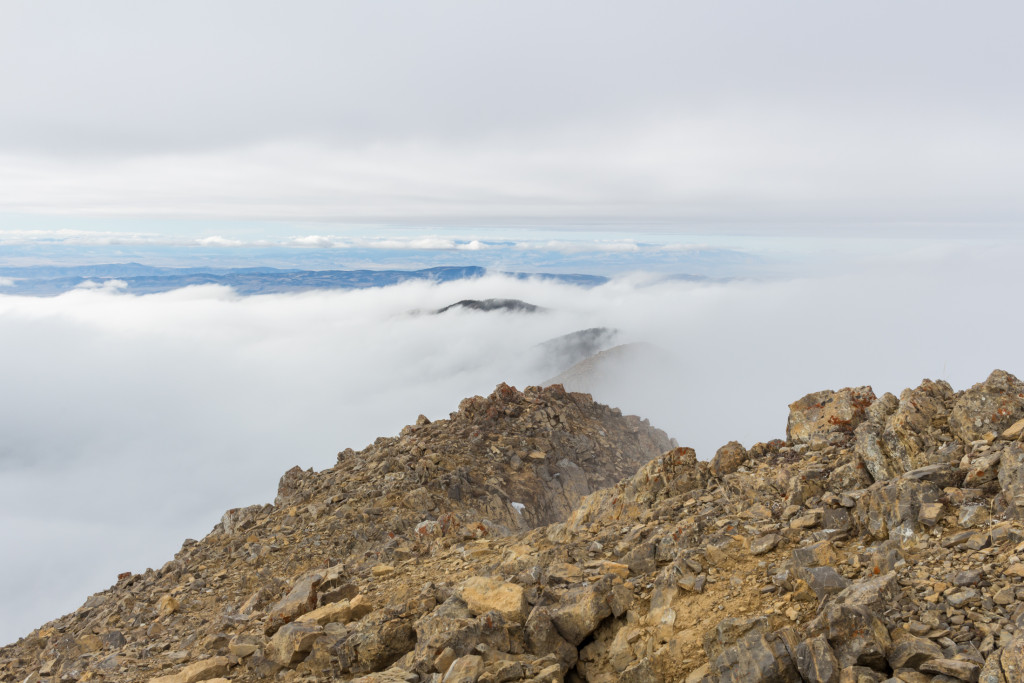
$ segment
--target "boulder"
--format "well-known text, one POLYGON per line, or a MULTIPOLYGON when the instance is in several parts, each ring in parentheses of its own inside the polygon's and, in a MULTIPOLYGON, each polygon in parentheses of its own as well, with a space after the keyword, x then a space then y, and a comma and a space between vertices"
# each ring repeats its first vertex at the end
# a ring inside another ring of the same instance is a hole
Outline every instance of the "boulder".
POLYGON ((576 647, 591 633, 595 630, 602 620, 611 615, 611 609, 606 598, 611 588, 611 580, 606 577, 592 584, 573 588, 563 596, 560 603, 551 613, 551 620, 564 639, 576 647))
POLYGON ((1004 431, 1000 436, 1001 439, 1006 440, 1019 440, 1024 434, 1024 418, 1016 422, 1004 431))
POLYGON ((847 388, 837 391, 826 390, 806 395, 790 405, 786 431, 787 440, 792 443, 807 444, 812 448, 819 449, 831 444, 838 444, 849 440, 855 429, 865 418, 867 409, 876 399, 875 394, 869 386, 854 388, 847 388))
POLYGON ((792 553, 792 560, 794 564, 804 567, 816 567, 826 565, 835 564, 838 560, 838 556, 831 541, 826 540, 795 548, 792 553))
POLYGON ((548 608, 542 607, 535 607, 531 612, 525 624, 524 633, 528 650, 537 655, 555 654, 567 670, 576 664, 578 657, 578 650, 561 635, 553 622, 548 608))
POLYGON ((764 634, 755 630, 737 640, 735 644, 725 648, 711 663, 710 671, 718 683, 799 683, 803 680, 787 649, 783 639, 774 633, 764 634))
POLYGON ((1001 650, 999 657, 999 664, 1001 672, 1007 682, 1024 680, 1024 635, 1017 635, 1006 647, 1001 650))
POLYGON ((993 481, 997 480, 998 477, 999 465, 1001 461, 1001 452, 994 452, 996 453, 987 454, 972 460, 968 463, 963 483, 963 488, 980 488, 993 481))
POLYGON ((949 425, 954 435, 966 443, 981 439, 990 433, 998 435, 1024 417, 1024 383, 1011 374, 1001 370, 994 370, 984 382, 976 384, 966 391, 957 399, 949 416, 949 425))
POLYGON ((769 533, 751 540, 749 547, 751 554, 756 555, 763 555, 769 552, 775 548, 781 540, 780 536, 773 533, 769 533))
POLYGON ((877 671, 884 671, 888 666, 888 656, 891 646, 891 641, 888 631, 882 621, 865 607, 847 604, 828 605, 816 620, 818 629, 823 627, 823 633, 831 644, 840 667, 865 666, 877 671))
POLYGON ((442 683, 475 683, 483 672, 484 668, 483 658, 477 655, 469 655, 458 658, 454 661, 447 670, 442 679, 442 683))
MULTIPOLYGON (((376 611, 359 622, 353 622, 340 632, 328 631, 314 642, 312 650, 302 666, 314 670, 329 671, 339 669, 343 673, 365 673, 382 671, 413 651, 417 644, 417 637, 410 618, 399 609, 385 608, 376 611)), ((295 626, 308 625, 298 621, 295 626)))
POLYGON ((317 589, 322 579, 321 574, 313 572, 299 577, 290 591, 282 598, 268 609, 269 618, 265 630, 266 635, 273 635, 280 626, 290 622, 311 611, 317 606, 317 589))
POLYGON ((949 412, 947 406, 954 399, 954 393, 948 382, 925 379, 916 389, 907 389, 902 392, 898 401, 890 394, 886 394, 868 410, 868 419, 855 431, 855 449, 875 481, 887 480, 917 468, 933 463, 933 458, 941 459, 937 452, 942 443, 940 432, 936 426, 946 423, 949 412))
POLYGON ((150 683, 197 683, 222 677, 229 671, 230 661, 227 657, 219 656, 199 661, 187 666, 175 674, 150 679, 150 683))
MULTIPOLYGON (((515 649, 519 651, 526 649, 527 644, 522 628, 516 622, 506 622, 499 612, 491 611, 476 617, 459 597, 452 596, 434 610, 415 621, 413 625, 415 630, 408 636, 409 648, 413 650, 409 666, 421 674, 428 674, 434 671, 439 654, 451 649, 451 659, 471 654, 479 647, 504 651, 515 649)), ((555 645, 554 640, 545 644, 555 645)), ((367 631, 373 633, 372 625, 367 631)), ((404 654, 395 650, 396 655, 404 654)), ((401 638, 406 638, 405 634, 400 634, 401 638)))
POLYGON ((1001 489, 1003 498, 1010 509, 1018 519, 1024 518, 1024 446, 1016 442, 1009 445, 1002 451, 997 478, 1001 489))
POLYGON ((322 634, 323 629, 314 623, 304 622, 296 622, 282 625, 266 645, 265 656, 272 661, 282 666, 293 666, 303 660, 309 653, 313 646, 314 641, 322 634))
POLYGON ((943 493, 936 485, 930 482, 916 480, 907 474, 897 480, 877 482, 870 487, 858 498, 853 513, 857 525, 862 532, 877 540, 883 540, 891 538, 898 540, 911 537, 919 527, 919 517, 923 504, 937 502, 943 493))
POLYGON ((316 475, 312 469, 304 470, 297 465, 286 471, 279 481, 278 492, 274 502, 276 507, 285 507, 291 505, 297 505, 308 500, 312 494, 312 487, 316 475))
POLYGON ((906 668, 918 669, 924 662, 934 659, 942 659, 944 655, 940 647, 929 639, 915 636, 901 628, 896 628, 890 634, 892 644, 888 658, 890 665, 893 669, 906 668))
POLYGON ((329 623, 346 623, 353 619, 353 610, 348 600, 344 600, 328 604, 306 613, 297 618, 296 621, 301 622, 310 622, 318 625, 323 626, 329 623))
POLYGON ((522 586, 504 582, 495 578, 477 576, 466 580, 460 589, 459 595, 473 614, 478 615, 492 611, 498 611, 507 622, 524 623, 529 608, 522 586))
POLYGON ((823 683, 839 683, 840 675, 840 667, 833 651, 827 640, 822 634, 814 638, 802 641, 798 646, 794 654, 795 664, 800 674, 805 681, 815 681, 823 683))
POLYGON ((841 593, 851 584, 850 580, 842 576, 832 566, 814 567, 806 567, 796 566, 792 573, 794 578, 804 581, 814 593, 819 601, 827 596, 841 593))
POLYGON ((931 659, 921 664, 918 668, 921 672, 933 674, 937 674, 949 676, 962 681, 969 681, 973 683, 979 680, 981 668, 978 664, 966 661, 950 659, 931 659))
POLYGON ((901 591, 895 572, 891 572, 870 578, 857 581, 836 596, 835 602, 852 606, 862 607, 876 614, 881 614, 893 604, 900 596, 901 591))
POLYGON ((715 476, 720 477, 734 472, 746 461, 748 454, 745 448, 738 441, 732 441, 717 450, 715 455, 712 459, 710 465, 710 470, 715 476))

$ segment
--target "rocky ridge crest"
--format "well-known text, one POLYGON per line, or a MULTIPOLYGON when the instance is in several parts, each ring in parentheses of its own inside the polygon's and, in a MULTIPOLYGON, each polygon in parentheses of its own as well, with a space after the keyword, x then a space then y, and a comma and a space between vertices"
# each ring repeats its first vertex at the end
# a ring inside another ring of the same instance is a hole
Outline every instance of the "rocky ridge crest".
POLYGON ((205 540, 191 541, 162 569, 127 575, 76 610, 0 651, 0 680, 9 681, 291 681, 337 680, 482 683, 498 681, 729 681, 866 683, 872 681, 1013 683, 1024 675, 1024 382, 998 370, 985 381, 959 393, 940 380, 878 398, 868 386, 811 394, 791 404, 786 439, 753 445, 727 444, 706 464, 643 422, 556 387, 519 392, 502 384, 490 397, 466 399, 450 420, 419 422, 359 453, 344 451, 335 467, 320 473, 293 469, 284 475, 275 504, 230 511, 205 540))

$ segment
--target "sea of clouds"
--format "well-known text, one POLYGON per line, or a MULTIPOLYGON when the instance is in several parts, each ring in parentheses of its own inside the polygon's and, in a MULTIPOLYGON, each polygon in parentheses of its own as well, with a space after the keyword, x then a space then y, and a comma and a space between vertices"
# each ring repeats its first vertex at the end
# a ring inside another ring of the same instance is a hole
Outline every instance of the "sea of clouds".
POLYGON ((633 367, 598 387, 594 397, 645 417, 706 459, 730 439, 750 444, 783 436, 788 403, 813 390, 871 383, 879 394, 943 377, 960 390, 982 380, 996 367, 1023 374, 1018 260, 1012 248, 940 244, 834 268, 831 275, 717 282, 664 282, 634 274, 592 289, 498 276, 443 284, 409 283, 380 289, 241 297, 222 287, 198 287, 139 297, 113 286, 79 290, 48 299, 0 295, 0 541, 6 559, 0 567, 0 642, 12 641, 113 583, 119 572, 159 568, 187 537, 202 538, 228 508, 272 501, 279 476, 292 465, 326 469, 344 447, 360 448, 424 415, 444 419, 465 396, 488 393, 502 380, 521 387, 543 381, 561 370, 543 362, 536 345, 559 335, 595 326, 616 328, 621 342, 647 342, 663 350, 649 367, 633 367), (430 312, 463 298, 519 298, 547 309, 540 313, 430 312))

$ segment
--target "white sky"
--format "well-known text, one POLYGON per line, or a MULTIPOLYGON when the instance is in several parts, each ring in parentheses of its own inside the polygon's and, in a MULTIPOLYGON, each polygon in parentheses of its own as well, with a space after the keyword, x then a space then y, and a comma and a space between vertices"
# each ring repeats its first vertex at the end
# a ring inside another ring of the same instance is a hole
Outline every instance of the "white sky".
POLYGON ((1024 176, 1023 44, 1017 36, 1024 14, 1019 3, 742 1, 728 2, 290 2, 244 1, 152 3, 118 0, 3 1, 0 13, 0 211, 93 215, 269 218, 414 223, 430 220, 478 225, 501 220, 655 222, 673 229, 712 224, 729 226, 1018 225, 1024 211, 1018 180, 1024 176))

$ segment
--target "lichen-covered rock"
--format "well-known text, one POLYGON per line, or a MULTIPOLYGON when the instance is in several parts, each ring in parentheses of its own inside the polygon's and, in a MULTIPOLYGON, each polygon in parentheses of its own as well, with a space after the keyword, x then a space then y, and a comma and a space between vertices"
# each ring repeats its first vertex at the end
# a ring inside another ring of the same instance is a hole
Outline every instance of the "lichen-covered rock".
POLYGON ((865 419, 867 409, 876 399, 871 387, 865 387, 847 388, 837 391, 826 390, 809 394, 790 405, 786 431, 787 440, 793 443, 807 444, 813 448, 821 448, 831 444, 843 443, 849 439, 858 425, 865 419))
POLYGON ((1001 370, 996 370, 982 383, 976 384, 962 394, 957 400, 949 417, 949 425, 955 436, 968 443, 983 438, 988 434, 998 435, 1017 421, 1024 418, 1024 383, 1011 374, 1001 370))

